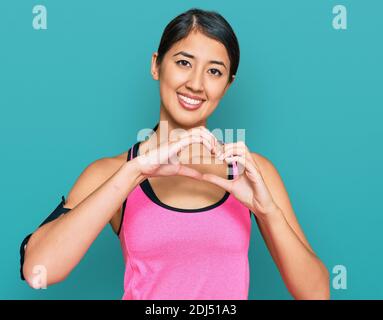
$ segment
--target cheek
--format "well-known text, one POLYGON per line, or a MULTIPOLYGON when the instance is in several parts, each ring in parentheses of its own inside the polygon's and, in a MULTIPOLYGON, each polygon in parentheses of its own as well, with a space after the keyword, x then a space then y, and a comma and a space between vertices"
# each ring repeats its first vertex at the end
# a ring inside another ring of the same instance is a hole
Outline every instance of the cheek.
POLYGON ((161 76, 161 81, 164 87, 174 90, 175 90, 187 81, 187 74, 184 72, 180 72, 180 70, 178 70, 176 65, 173 65, 169 63, 165 65, 162 71, 161 76))
POLYGON ((210 101, 213 102, 217 102, 222 98, 224 91, 224 85, 218 81, 212 80, 208 81, 206 81, 205 90, 210 101))

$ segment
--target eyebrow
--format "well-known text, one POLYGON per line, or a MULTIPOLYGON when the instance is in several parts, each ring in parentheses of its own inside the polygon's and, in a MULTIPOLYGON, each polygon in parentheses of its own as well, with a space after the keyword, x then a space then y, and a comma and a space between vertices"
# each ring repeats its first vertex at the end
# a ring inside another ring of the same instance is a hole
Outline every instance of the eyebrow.
MULTIPOLYGON (((195 57, 189 53, 182 51, 179 52, 173 55, 173 57, 178 55, 182 55, 189 58, 194 59, 195 57)), ((208 63, 221 65, 227 69, 225 65, 222 61, 212 60, 210 61, 208 61, 210 62, 208 63)))

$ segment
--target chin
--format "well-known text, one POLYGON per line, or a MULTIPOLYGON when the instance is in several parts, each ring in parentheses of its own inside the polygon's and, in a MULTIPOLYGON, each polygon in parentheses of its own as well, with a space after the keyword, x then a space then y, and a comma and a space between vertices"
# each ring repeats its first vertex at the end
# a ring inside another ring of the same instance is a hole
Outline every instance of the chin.
POLYGON ((204 120, 199 118, 197 119, 192 119, 184 117, 174 117, 176 123, 178 123, 180 127, 191 128, 199 126, 203 121, 204 120))
POLYGON ((169 115, 175 122, 186 125, 190 125, 194 123, 198 123, 201 122, 201 111, 204 109, 200 108, 199 110, 195 110, 191 111, 185 109, 181 106, 179 105, 178 101, 173 102, 173 100, 169 105, 163 104, 164 108, 169 115))

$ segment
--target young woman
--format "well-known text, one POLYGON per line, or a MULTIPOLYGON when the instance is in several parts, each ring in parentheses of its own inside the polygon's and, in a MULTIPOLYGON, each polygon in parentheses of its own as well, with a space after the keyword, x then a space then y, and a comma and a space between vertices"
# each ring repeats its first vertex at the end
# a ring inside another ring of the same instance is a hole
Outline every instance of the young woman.
POLYGON ((297 299, 329 299, 329 273, 311 248, 297 220, 280 176, 271 162, 259 154, 249 151, 244 141, 222 144, 206 127, 207 121, 234 80, 239 62, 239 45, 233 30, 225 19, 216 12, 191 9, 172 20, 165 29, 157 52, 153 53, 151 69, 153 78, 159 81, 160 95, 159 122, 148 139, 135 143, 128 151, 114 157, 99 159, 89 165, 79 177, 67 196, 33 234, 27 236, 21 245, 21 276, 31 287, 37 287, 34 266, 43 266, 46 271, 46 286, 63 281, 78 263, 103 228, 109 223, 120 239, 126 266, 123 299, 247 299, 249 283, 248 251, 251 227, 251 217, 253 213, 268 248, 290 293, 297 299), (219 161, 213 164, 195 160, 203 160, 209 157, 219 161))

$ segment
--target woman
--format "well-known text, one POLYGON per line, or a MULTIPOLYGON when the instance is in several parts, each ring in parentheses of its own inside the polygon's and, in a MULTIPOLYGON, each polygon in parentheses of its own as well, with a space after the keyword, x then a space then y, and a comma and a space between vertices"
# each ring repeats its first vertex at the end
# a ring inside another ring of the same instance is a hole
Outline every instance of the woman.
POLYGON ((126 265, 123 299, 247 299, 249 282, 248 252, 252 212, 255 217, 263 237, 289 291, 295 299, 329 299, 329 276, 326 268, 310 247, 297 220, 282 181, 276 169, 268 159, 249 150, 243 141, 221 144, 206 127, 206 122, 234 80, 239 61, 239 48, 236 36, 227 21, 218 13, 192 9, 173 19, 164 30, 158 50, 152 57, 151 73, 154 79, 159 81, 161 103, 159 123, 148 140, 136 142, 128 151, 115 157, 99 159, 88 166, 79 177, 67 196, 34 233, 27 236, 21 246, 21 276, 33 287, 39 286, 32 268, 38 265, 46 270, 46 286, 62 281, 78 263, 108 221, 120 239, 126 265), (218 160, 213 164, 199 161, 207 158, 218 160), (192 145, 203 147, 196 149, 189 150, 192 145))

